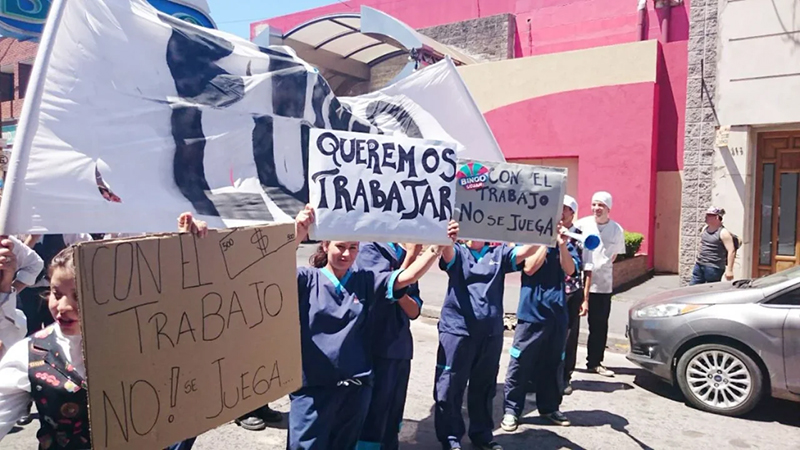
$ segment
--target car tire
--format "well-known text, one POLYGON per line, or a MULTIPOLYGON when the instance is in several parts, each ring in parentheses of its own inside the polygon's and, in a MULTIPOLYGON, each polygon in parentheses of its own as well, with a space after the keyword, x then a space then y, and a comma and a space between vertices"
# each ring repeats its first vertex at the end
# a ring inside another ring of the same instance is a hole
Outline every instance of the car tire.
POLYGON ((690 349, 683 354, 677 364, 676 376, 679 387, 687 401, 696 408, 721 415, 738 416, 745 414, 754 408, 763 397, 763 375, 761 369, 749 355, 737 348, 722 344, 703 344, 690 349))

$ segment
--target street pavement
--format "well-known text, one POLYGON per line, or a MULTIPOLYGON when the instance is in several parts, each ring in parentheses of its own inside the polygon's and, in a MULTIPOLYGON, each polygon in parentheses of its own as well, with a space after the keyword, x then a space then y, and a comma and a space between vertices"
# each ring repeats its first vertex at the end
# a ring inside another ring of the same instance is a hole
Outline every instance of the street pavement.
MULTIPOLYGON (((502 394, 512 333, 506 333, 504 349, 497 383, 498 393, 494 403, 497 439, 506 449, 670 449, 675 448, 696 449, 705 448, 800 449, 800 405, 768 398, 746 418, 732 418, 705 413, 686 406, 678 390, 632 365, 624 357, 625 347, 612 345, 604 363, 618 373, 615 378, 607 378, 579 371, 574 377, 575 394, 565 397, 562 408, 574 425, 565 428, 546 425, 529 404, 518 432, 506 433, 499 428, 502 412, 502 394)), ((401 437, 401 449, 438 449, 433 418, 433 387, 436 352, 438 344, 435 319, 423 318, 411 324, 416 347, 401 437)), ((286 416, 283 423, 261 432, 248 432, 230 423, 201 435, 194 448, 199 450, 282 449, 286 444, 286 416)), ((676 277, 657 277, 646 284, 616 296, 612 310, 612 333, 623 334, 628 308, 641 297, 678 285, 676 277)), ((6 437, 0 444, 2 450, 35 449, 38 423, 34 422, 6 437)), ((433 270, 422 282, 424 300, 430 306, 440 305, 446 282, 439 270, 433 270)), ((508 276, 506 299, 507 311, 515 311, 519 282, 508 276)), ((314 247, 304 245, 298 252, 298 264, 305 264, 314 247)), ((272 407, 284 413, 289 411, 288 396, 271 403, 272 407)), ((583 369, 586 349, 579 347, 579 369, 583 369)), ((471 448, 465 438, 465 449, 471 448)))

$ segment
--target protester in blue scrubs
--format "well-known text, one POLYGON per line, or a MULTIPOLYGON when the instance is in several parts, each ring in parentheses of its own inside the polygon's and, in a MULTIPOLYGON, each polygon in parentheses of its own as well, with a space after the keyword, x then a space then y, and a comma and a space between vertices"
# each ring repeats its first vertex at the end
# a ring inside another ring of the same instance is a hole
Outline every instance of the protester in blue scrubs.
POLYGON ((495 425, 492 416, 492 404, 496 391, 496 384, 503 341, 503 299, 505 275, 518 270, 525 259, 533 254, 539 246, 511 247, 507 245, 492 246, 482 241, 468 241, 466 245, 460 244, 444 248, 439 267, 449 275, 449 282, 439 322, 439 344, 434 392, 435 406, 435 426, 437 437, 444 449, 460 449, 465 426, 461 411, 464 392, 469 382, 468 402, 469 428, 468 436, 479 449, 502 450, 501 446, 494 441, 492 433, 495 425))
MULTIPOLYGON (((313 267, 300 267, 297 271, 302 353, 303 381, 302 387, 291 395, 287 448, 291 450, 308 449, 352 449, 357 445, 372 393, 372 370, 366 323, 369 307, 379 302, 395 302, 407 294, 407 287, 418 281, 440 256, 443 250, 441 246, 432 246, 420 255, 407 269, 380 273, 354 266, 359 248, 359 242, 325 241, 311 258, 313 267)), ((303 242, 314 219, 314 211, 309 205, 296 218, 296 242, 303 242)), ((459 227, 453 221, 447 232, 454 240, 459 227)))
MULTIPOLYGON (((410 322, 419 316, 422 304, 417 283, 410 285, 407 294, 399 299, 397 303, 378 302, 373 305, 368 318, 369 338, 372 345, 373 388, 372 397, 357 450, 388 450, 397 449, 399 445, 398 437, 402 421, 410 373, 411 361, 413 354, 413 341, 410 329, 410 322)), ((389 272, 408 267, 416 258, 421 249, 419 245, 372 242, 361 244, 356 262, 357 266, 379 272, 389 272)))
MULTIPOLYGON (((565 277, 573 275, 580 270, 580 258, 576 246, 560 233, 555 248, 540 247, 525 263, 514 339, 510 353, 511 357, 505 383, 504 417, 501 426, 505 431, 515 431, 524 407, 529 379, 535 387, 537 408, 543 417, 558 425, 567 426, 571 423, 559 410, 563 393, 563 360, 567 337, 568 315, 565 293, 565 277)), ((561 233, 567 231, 559 224, 561 233)))

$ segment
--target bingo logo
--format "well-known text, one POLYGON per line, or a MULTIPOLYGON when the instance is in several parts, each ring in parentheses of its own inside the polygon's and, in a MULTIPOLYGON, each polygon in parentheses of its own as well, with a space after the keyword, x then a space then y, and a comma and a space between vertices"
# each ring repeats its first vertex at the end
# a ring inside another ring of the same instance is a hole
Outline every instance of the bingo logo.
POLYGON ((463 165, 456 174, 459 185, 468 190, 478 189, 484 187, 489 179, 488 177, 490 170, 479 163, 471 162, 470 163, 463 165))

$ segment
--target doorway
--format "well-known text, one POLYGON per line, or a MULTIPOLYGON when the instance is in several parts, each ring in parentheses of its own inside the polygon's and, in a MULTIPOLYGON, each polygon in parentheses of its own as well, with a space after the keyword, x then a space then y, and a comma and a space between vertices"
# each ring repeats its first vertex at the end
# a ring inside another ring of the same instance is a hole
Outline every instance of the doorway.
POLYGON ((800 240, 798 235, 800 231, 798 210, 800 195, 800 131, 760 134, 758 140, 756 170, 755 221, 753 255, 753 276, 758 277, 781 271, 800 264, 800 240))

